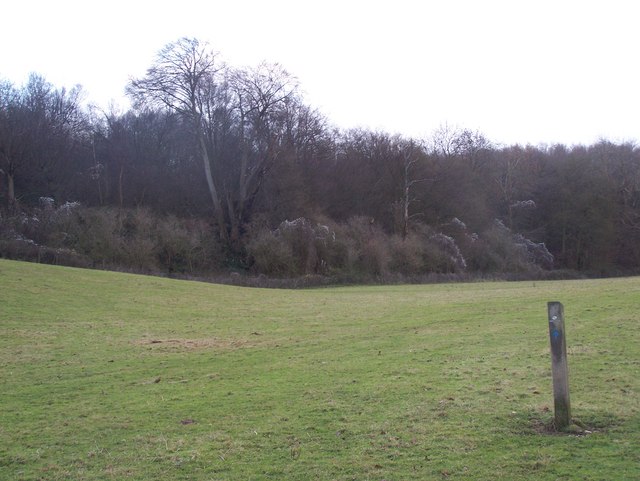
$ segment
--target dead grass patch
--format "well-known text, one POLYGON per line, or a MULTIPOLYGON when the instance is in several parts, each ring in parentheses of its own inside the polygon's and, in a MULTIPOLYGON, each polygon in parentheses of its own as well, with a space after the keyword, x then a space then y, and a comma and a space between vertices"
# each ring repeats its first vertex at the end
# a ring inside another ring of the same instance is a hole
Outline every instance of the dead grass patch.
POLYGON ((151 338, 149 339, 140 339, 133 342, 134 345, 141 346, 145 346, 150 349, 155 349, 165 351, 199 350, 206 349, 232 350, 257 346, 257 342, 245 339, 230 339, 212 338, 190 339, 175 338, 167 339, 151 338))

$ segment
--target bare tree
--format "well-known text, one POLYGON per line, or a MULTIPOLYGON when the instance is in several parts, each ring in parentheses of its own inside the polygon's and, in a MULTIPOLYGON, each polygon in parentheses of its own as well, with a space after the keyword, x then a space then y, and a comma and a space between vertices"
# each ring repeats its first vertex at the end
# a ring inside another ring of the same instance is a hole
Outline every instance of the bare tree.
POLYGON ((297 95, 298 84, 296 80, 277 64, 262 63, 256 69, 238 70, 231 75, 231 88, 235 98, 234 107, 237 114, 238 135, 240 143, 240 156, 235 179, 236 189, 230 192, 228 204, 231 227, 231 240, 235 242, 239 240, 241 226, 246 221, 247 212, 250 211, 267 173, 281 153, 291 146, 287 134, 289 121, 302 106, 297 95))
POLYGON ((224 67, 216 61, 217 56, 208 46, 193 38, 183 38, 167 45, 158 54, 154 63, 147 71, 146 76, 140 79, 132 79, 126 91, 134 100, 137 106, 160 106, 179 113, 191 122, 196 149, 200 154, 216 220, 219 225, 221 237, 226 240, 228 236, 225 227, 224 213, 219 190, 212 173, 212 161, 205 137, 206 108, 211 108, 210 102, 213 97, 211 93, 215 87, 218 76, 224 67))
POLYGON ((139 106, 150 104, 167 108, 178 113, 190 121, 193 130, 195 146, 203 162, 204 172, 221 238, 232 247, 238 247, 243 226, 250 216, 255 198, 271 165, 286 146, 285 126, 290 107, 299 103, 296 80, 279 66, 265 63, 254 69, 232 70, 217 61, 217 55, 196 39, 183 38, 163 48, 144 78, 130 81, 128 92, 139 106))
POLYGON ((1 82, 0 87, 0 173, 6 178, 7 198, 7 205, 11 210, 15 205, 16 201, 15 188, 15 175, 21 160, 25 157, 28 144, 26 137, 28 133, 25 116, 21 106, 20 94, 10 82, 1 82))
POLYGON ((26 85, 19 89, 7 82, 0 83, 0 173, 6 178, 7 198, 8 207, 13 210, 17 205, 16 181, 19 174, 24 193, 33 197, 52 194, 51 189, 61 186, 56 179, 65 175, 72 152, 74 142, 80 138, 85 127, 84 118, 80 108, 81 88, 77 86, 69 91, 65 89, 56 89, 41 76, 36 74, 31 74, 26 85))
POLYGON ((416 178, 414 172, 420 159, 423 157, 423 149, 413 140, 407 140, 397 144, 397 148, 401 159, 403 171, 402 179, 403 183, 402 210, 402 226, 401 230, 402 238, 405 240, 409 232, 409 220, 419 214, 410 215, 410 204, 415 201, 414 187, 420 183, 426 182, 430 179, 424 178, 416 178))
POLYGON ((480 132, 454 126, 448 124, 444 124, 435 130, 431 137, 430 142, 431 151, 435 154, 443 159, 448 161, 454 158, 464 159, 473 172, 477 171, 485 165, 489 159, 488 155, 493 148, 492 143, 480 132))

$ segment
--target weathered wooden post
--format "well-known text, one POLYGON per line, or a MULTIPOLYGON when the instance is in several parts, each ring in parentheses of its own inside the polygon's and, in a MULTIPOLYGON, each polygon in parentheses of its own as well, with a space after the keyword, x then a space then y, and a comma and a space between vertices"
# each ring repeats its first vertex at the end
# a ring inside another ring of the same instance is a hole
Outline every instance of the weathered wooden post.
POLYGON ((568 374, 568 367, 564 321, 564 314, 563 305, 559 302, 548 302, 548 308, 549 330, 551 349, 553 383, 555 416, 555 424, 557 429, 563 429, 568 427, 571 423, 571 415, 569 389, 568 374))

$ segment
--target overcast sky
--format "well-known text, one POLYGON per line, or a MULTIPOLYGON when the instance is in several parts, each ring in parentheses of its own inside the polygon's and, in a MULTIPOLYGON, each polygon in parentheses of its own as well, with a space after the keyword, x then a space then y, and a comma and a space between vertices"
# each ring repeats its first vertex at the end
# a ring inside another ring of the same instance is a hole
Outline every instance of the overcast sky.
POLYGON ((603 137, 615 141, 640 140, 640 3, 635 0, 392 0, 242 0, 177 1, 7 0, 2 8, 3 24, 0 30, 0 77, 22 85, 30 72, 38 72, 57 87, 82 84, 90 100, 106 108, 111 99, 126 108, 122 93, 130 76, 142 76, 161 47, 185 35, 209 42, 227 63, 237 66, 254 65, 263 60, 278 62, 299 79, 309 104, 319 109, 339 128, 364 127, 425 138, 443 123, 478 130, 498 144, 591 143, 603 137))

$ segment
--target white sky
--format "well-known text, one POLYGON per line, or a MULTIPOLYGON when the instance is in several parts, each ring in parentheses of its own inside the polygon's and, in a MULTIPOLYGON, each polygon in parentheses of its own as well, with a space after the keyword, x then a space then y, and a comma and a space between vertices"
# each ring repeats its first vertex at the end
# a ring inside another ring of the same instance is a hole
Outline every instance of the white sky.
POLYGON ((322 111, 334 124, 344 128, 360 126, 425 138, 443 123, 479 130, 497 143, 592 143, 603 137, 615 141, 640 140, 640 3, 636 0, 311 0, 182 0, 176 1, 8 0, 2 8, 3 25, 0 29, 0 76, 22 85, 30 72, 37 72, 58 87, 82 84, 90 100, 106 108, 111 99, 126 107, 122 92, 130 76, 142 76, 161 47, 185 35, 207 41, 233 66, 255 65, 262 60, 277 62, 299 78, 308 103, 322 111))

